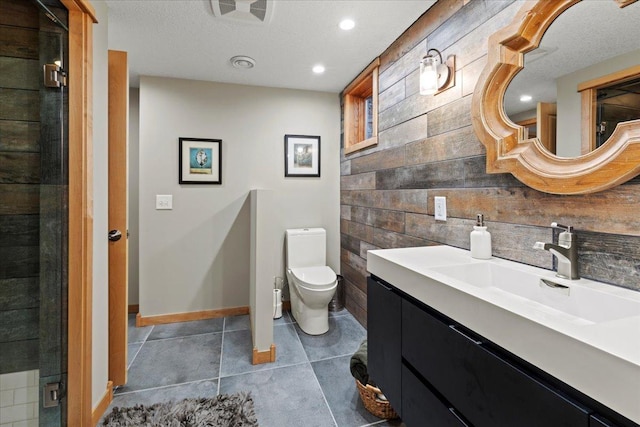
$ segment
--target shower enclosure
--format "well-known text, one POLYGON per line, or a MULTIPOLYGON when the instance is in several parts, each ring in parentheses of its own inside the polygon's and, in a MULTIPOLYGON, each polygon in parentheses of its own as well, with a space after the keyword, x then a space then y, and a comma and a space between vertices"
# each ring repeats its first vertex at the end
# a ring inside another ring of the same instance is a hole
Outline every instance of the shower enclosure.
POLYGON ((4 398, 0 423, 38 420, 40 426, 63 426, 66 420, 67 320, 68 205, 68 89, 66 85, 65 66, 68 62, 67 11, 58 0, 0 0, 0 386, 4 398))
POLYGON ((596 148, 600 146, 607 141, 619 123, 640 119, 640 78, 636 78, 599 89, 597 92, 596 115, 596 148))

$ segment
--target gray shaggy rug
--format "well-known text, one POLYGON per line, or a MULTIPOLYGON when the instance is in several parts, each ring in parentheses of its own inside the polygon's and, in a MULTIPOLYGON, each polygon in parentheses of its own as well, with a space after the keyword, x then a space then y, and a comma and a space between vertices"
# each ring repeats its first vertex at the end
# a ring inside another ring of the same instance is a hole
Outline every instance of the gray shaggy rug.
POLYGON ((207 426, 226 427, 257 427, 258 423, 254 413, 253 402, 249 393, 239 393, 230 395, 219 395, 214 398, 191 398, 176 402, 158 403, 150 406, 138 405, 131 407, 115 407, 104 419, 102 425, 112 427, 131 427, 135 426, 154 427, 203 427, 207 426))

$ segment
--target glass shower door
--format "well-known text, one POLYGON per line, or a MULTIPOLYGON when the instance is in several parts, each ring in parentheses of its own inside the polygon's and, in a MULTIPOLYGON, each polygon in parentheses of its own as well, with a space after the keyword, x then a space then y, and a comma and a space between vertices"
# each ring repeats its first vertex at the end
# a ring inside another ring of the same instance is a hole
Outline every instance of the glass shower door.
POLYGON ((67 11, 58 1, 36 0, 40 9, 39 54, 39 68, 42 72, 40 92, 40 251, 40 277, 39 376, 39 387, 41 394, 39 426, 66 426, 66 410, 67 344, 67 278, 68 244, 68 94, 65 69, 68 59, 67 11))
POLYGON ((67 144, 68 91, 62 81, 49 87, 45 84, 45 65, 64 68, 68 50, 67 11, 58 0, 0 0, 0 142, 0 389, 2 393, 0 408, 0 425, 38 425, 52 427, 66 425, 65 387, 67 368, 67 306, 68 152, 67 144))

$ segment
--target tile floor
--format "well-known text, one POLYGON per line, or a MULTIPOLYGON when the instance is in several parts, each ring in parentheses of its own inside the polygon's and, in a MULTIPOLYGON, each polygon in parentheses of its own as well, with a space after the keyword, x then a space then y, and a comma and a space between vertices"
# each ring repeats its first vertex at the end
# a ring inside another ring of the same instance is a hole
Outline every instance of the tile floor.
POLYGON ((251 365, 252 345, 248 316, 241 316, 136 328, 134 315, 129 318, 129 355, 128 384, 116 389, 113 402, 106 412, 110 412, 113 406, 131 406, 137 404, 148 404, 191 397, 205 397, 240 391, 251 391, 259 426, 264 427, 324 427, 403 426, 398 420, 386 421, 373 416, 364 408, 349 369, 350 358, 366 335, 366 331, 347 310, 330 313, 330 331, 322 336, 310 336, 302 332, 288 311, 281 318, 274 321, 274 337, 277 359, 273 364, 251 365))

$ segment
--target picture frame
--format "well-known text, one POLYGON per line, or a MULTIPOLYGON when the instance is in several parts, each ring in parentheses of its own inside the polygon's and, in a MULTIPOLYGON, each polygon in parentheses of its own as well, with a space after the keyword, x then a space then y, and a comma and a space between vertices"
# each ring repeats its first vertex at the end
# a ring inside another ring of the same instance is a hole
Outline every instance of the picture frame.
POLYGON ((179 184, 211 184, 218 185, 222 184, 222 139, 210 139, 179 137, 179 184))
POLYGON ((308 135, 292 135, 286 134, 284 140, 285 177, 321 177, 321 137, 308 135))

